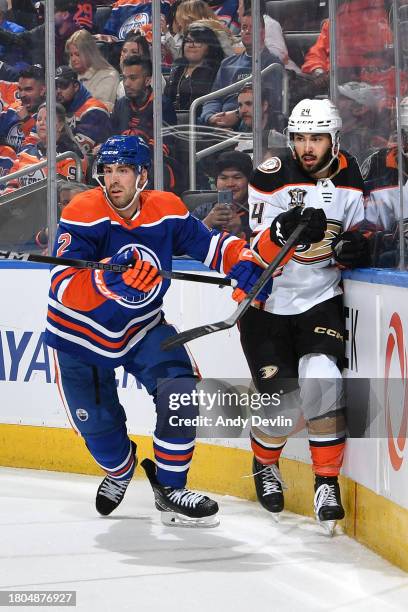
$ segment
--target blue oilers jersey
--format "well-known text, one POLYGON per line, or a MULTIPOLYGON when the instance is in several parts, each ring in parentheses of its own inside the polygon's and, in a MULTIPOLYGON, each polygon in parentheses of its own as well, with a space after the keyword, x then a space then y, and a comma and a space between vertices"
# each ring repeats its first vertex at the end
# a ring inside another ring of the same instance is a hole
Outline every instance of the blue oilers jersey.
POLYGON ((0 112, 0 139, 6 144, 10 146, 18 152, 20 149, 24 138, 24 134, 21 128, 21 122, 16 111, 10 107, 0 112))
MULTIPOLYGON (((140 194, 140 207, 132 219, 122 219, 108 202, 102 189, 98 187, 85 193, 78 194, 62 212, 53 255, 96 261, 105 260, 117 253, 132 248, 140 258, 148 261, 159 269, 171 270, 173 256, 186 254, 203 262, 208 267, 226 274, 236 262, 246 242, 231 235, 208 230, 203 223, 191 215, 181 200, 171 192, 145 191, 140 194)), ((162 308, 163 298, 171 282, 165 279, 142 297, 137 291, 132 299, 122 297, 102 295, 96 288, 101 271, 81 270, 69 267, 55 266, 51 274, 46 334, 46 342, 52 347, 80 357, 88 362, 107 367, 117 367, 125 360, 128 353, 149 331, 162 321, 163 315, 162 308)))
MULTIPOLYGON (((111 14, 107 22, 104 27, 104 33, 116 36, 120 40, 124 40, 130 31, 134 31, 152 22, 152 11, 151 0, 118 0, 113 4, 111 14)), ((170 10, 170 2, 166 1, 160 1, 161 13, 168 17, 170 10)))

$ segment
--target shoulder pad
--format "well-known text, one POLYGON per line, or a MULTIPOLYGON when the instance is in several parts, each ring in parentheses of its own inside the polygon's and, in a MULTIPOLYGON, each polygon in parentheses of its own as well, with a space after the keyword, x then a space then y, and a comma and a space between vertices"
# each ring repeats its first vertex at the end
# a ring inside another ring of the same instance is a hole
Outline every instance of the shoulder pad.
POLYGON ((280 158, 276 157, 271 157, 260 164, 257 168, 260 171, 267 174, 272 173, 278 172, 282 166, 282 163, 280 158))

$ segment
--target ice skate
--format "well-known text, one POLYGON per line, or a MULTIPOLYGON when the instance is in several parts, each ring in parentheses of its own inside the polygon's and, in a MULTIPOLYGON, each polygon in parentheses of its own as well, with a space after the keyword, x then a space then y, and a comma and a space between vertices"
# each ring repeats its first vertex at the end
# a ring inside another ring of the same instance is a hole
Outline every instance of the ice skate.
POLYGON ((272 513, 272 516, 277 523, 280 519, 280 515, 284 507, 284 502, 283 489, 287 488, 280 473, 278 464, 264 465, 257 461, 255 457, 253 459, 253 474, 258 501, 268 512, 272 513))
POLYGON ((218 504, 213 500, 206 496, 189 490, 185 488, 178 489, 167 486, 162 486, 157 480, 155 463, 149 459, 144 459, 141 465, 145 471, 154 492, 155 502, 156 508, 161 511, 161 519, 164 524, 170 526, 195 527, 215 527, 219 525, 219 518, 215 516, 218 511, 218 504))
POLYGON ((337 520, 343 519, 345 515, 341 500, 340 490, 337 477, 325 477, 316 475, 315 482, 314 508, 316 519, 319 523, 327 532, 331 536, 333 536, 337 520))
MULTIPOLYGON (((116 480, 107 475, 98 488, 96 496, 96 509, 98 513, 104 516, 108 515, 119 506, 123 499, 128 486, 131 480, 131 478, 123 480, 116 480)), ((135 468, 137 464, 136 451, 136 444, 131 440, 132 449, 135 459, 135 468)))

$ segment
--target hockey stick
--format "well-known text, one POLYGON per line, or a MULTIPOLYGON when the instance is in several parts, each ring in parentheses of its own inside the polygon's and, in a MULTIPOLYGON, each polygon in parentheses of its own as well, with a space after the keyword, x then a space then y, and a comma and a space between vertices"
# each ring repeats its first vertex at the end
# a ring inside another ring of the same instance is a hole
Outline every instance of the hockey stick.
POLYGON ((269 281, 272 275, 290 250, 295 244, 302 231, 307 224, 308 220, 301 220, 275 258, 263 272, 251 290, 238 306, 232 315, 223 321, 204 325, 181 332, 163 341, 160 348, 167 350, 188 342, 200 337, 223 330, 231 328, 239 321, 250 306, 252 302, 269 281))
MULTIPOLYGON (((46 264, 59 265, 81 269, 101 270, 117 272, 126 272, 130 266, 100 262, 39 255, 26 252, 0 251, 0 260, 12 260, 41 263, 46 264)), ((197 274, 159 270, 159 274, 164 278, 169 279, 198 282, 223 286, 230 286, 235 287, 236 281, 230 279, 197 274)))

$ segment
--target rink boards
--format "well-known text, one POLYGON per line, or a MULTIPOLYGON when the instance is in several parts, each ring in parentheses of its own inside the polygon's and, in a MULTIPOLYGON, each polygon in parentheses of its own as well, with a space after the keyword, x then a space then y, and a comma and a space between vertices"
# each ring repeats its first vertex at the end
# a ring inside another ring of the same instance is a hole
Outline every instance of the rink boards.
MULTIPOLYGON (((371 379, 378 396, 378 380, 385 409, 372 423, 371 439, 351 439, 347 446, 343 486, 348 517, 345 526, 347 531, 403 567, 408 568, 407 554, 396 545, 408 537, 408 447, 406 440, 408 425, 408 387, 404 393, 408 375, 407 349, 408 343, 408 275, 371 271, 350 274, 345 278, 348 336, 347 341, 348 377, 371 379), (385 382, 386 378, 401 379, 401 393, 396 395, 385 382), (378 514, 383 517, 384 535, 379 527, 375 539, 371 532, 379 518, 378 514), (396 543, 393 547, 393 529, 396 543)), ((0 342, 0 464, 91 473, 98 473, 84 450, 82 441, 72 433, 55 385, 52 352, 44 345, 43 334, 49 278, 48 270, 28 264, 5 264, 0 267, 2 292, 0 342)), ((250 472, 250 448, 246 437, 240 438, 206 440, 198 444, 191 476, 195 487, 253 498, 251 478, 241 478, 250 472)), ((174 281, 166 297, 165 310, 167 320, 184 329, 223 319, 234 310, 229 288, 174 281)), ((193 341, 190 348, 204 378, 249 379, 249 372, 241 350, 236 328, 193 341)), ((154 426, 153 403, 136 380, 119 369, 117 375, 119 397, 127 412, 129 432, 135 435, 142 453, 151 454, 150 435, 154 426)), ((287 497, 289 509, 309 514, 312 482, 308 446, 304 438, 288 442, 283 470, 290 487, 287 497)), ((177 262, 177 269, 201 269, 200 265, 189 262, 177 262)))

